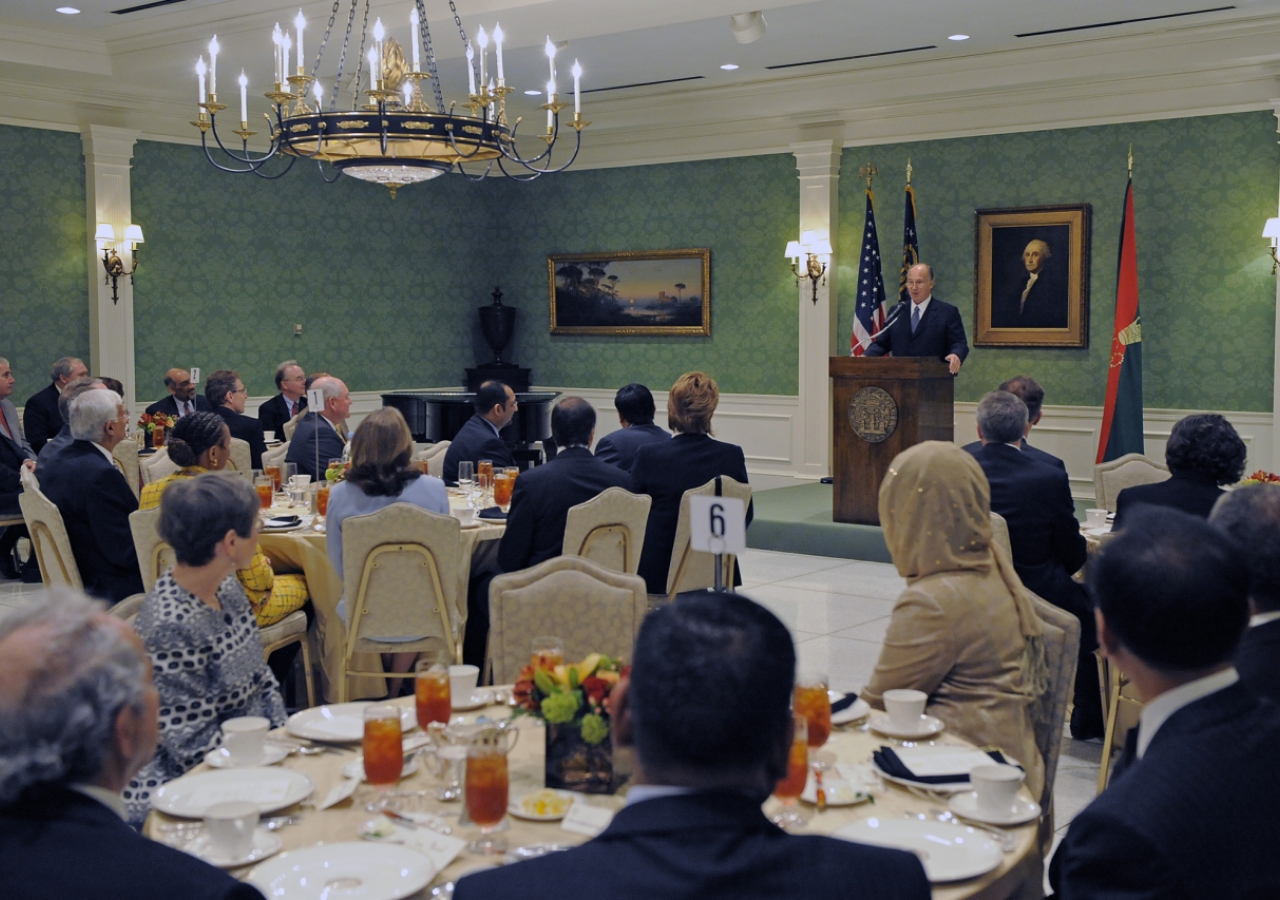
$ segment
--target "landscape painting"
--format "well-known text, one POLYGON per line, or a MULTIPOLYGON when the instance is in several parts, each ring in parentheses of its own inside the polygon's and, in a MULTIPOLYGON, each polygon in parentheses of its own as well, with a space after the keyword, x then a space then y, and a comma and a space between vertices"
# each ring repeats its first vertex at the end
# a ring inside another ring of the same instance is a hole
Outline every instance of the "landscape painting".
POLYGON ((551 334, 556 335, 586 334, 603 335, 710 335, 710 249, 704 248, 674 250, 552 255, 548 257, 551 334))

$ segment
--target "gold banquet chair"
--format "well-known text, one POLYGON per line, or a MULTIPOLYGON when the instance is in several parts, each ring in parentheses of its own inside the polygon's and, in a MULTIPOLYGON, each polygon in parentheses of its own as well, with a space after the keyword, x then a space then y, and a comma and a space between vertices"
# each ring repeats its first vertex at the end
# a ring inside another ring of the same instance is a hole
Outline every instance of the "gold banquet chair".
POLYGON ((652 503, 652 497, 632 493, 620 487, 611 487, 590 500, 568 509, 562 555, 582 557, 614 571, 636 574, 647 528, 647 519, 652 503))
POLYGON ((459 590, 459 562, 461 555, 461 527, 458 518, 437 514, 407 503, 395 503, 372 514, 348 517, 342 524, 344 581, 348 623, 337 702, 346 701, 348 675, 385 677, 385 671, 362 671, 351 669, 354 654, 418 652, 447 664, 461 662, 461 640, 466 620, 466 595, 459 590), (414 636, 416 640, 400 642, 381 641, 383 637, 414 636))
POLYGON ((284 461, 287 455, 289 447, 289 442, 284 442, 277 447, 268 449, 263 455, 262 459, 264 467, 274 465, 278 465, 284 461))
POLYGON ((1118 747, 1123 748, 1124 738, 1130 729, 1137 727, 1144 704, 1137 696, 1130 682, 1117 667, 1110 663, 1099 649, 1094 651, 1097 660, 1105 726, 1097 792, 1102 793, 1107 787, 1111 775, 1113 751, 1118 747))
POLYGON ((1111 461, 1094 465, 1095 500, 1097 507, 1115 511, 1118 495, 1125 488, 1144 484, 1161 482, 1171 477, 1171 473, 1165 464, 1138 453, 1129 453, 1111 461))
POLYGON ((252 482, 251 448, 247 441, 237 438, 232 438, 230 442, 230 458, 226 469, 252 482))
POLYGON ((428 465, 428 474, 439 478, 443 477, 444 461, 447 449, 451 445, 451 441, 445 440, 428 446, 414 454, 413 459, 418 462, 426 461, 428 465))
POLYGON ((136 498, 140 497, 141 483, 141 469, 139 455, 139 448, 136 442, 130 439, 125 439, 118 443, 112 451, 112 455, 118 465, 136 498))
MULTIPOLYGON (((698 487, 686 491, 681 500, 676 535, 674 540, 667 582, 667 600, 674 599, 678 593, 713 588, 715 583, 714 554, 691 550, 691 497, 696 496, 715 496, 717 481, 721 484, 720 496, 740 498, 746 508, 751 504, 752 488, 726 476, 719 476, 698 487)), ((736 554, 724 554, 722 558, 723 569, 722 578, 725 588, 732 591, 736 554)))
POLYGON ((24 478, 19 502, 45 587, 65 587, 83 591, 83 584, 60 510, 39 489, 35 478, 24 478))
POLYGON ((178 466, 169 458, 167 446, 158 450, 149 458, 140 459, 141 479, 143 485, 150 484, 178 471, 178 466))
POLYGON ((513 683, 529 660, 532 640, 540 635, 554 634, 563 640, 566 660, 578 661, 594 651, 630 660, 634 641, 649 606, 645 581, 636 575, 617 572, 575 555, 551 558, 531 568, 494 577, 489 587, 490 624, 487 657, 492 667, 493 684, 513 683))

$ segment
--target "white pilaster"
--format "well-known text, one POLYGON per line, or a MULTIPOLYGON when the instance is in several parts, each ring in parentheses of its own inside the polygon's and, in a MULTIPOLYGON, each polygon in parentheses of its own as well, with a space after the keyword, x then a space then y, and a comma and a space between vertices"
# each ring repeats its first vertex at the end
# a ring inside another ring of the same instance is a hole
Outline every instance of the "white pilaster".
POLYGON ((89 261, 90 359, 88 363, 92 374, 117 378, 125 385, 125 406, 132 414, 135 394, 135 366, 133 287, 127 274, 118 281, 119 302, 113 302, 111 285, 105 279, 105 273, 94 237, 98 223, 112 224, 117 238, 117 248, 127 271, 133 266, 132 254, 123 240, 126 227, 132 223, 130 171, 134 145, 140 133, 136 131, 98 125, 85 125, 81 131, 86 173, 87 252, 89 261))
MULTIPOLYGON (((831 409, 828 357, 839 352, 838 327, 837 255, 833 254, 828 266, 825 285, 819 284, 815 304, 811 281, 802 277, 798 292, 799 340, 799 392, 802 427, 796 433, 801 444, 793 453, 797 475, 819 479, 830 474, 831 442, 831 409)), ((798 238, 802 231, 813 230, 819 238, 828 238, 834 250, 838 251, 838 185, 842 143, 834 138, 790 144, 797 161, 800 194, 798 238)))
MULTIPOLYGON (((1280 472, 1280 279, 1278 277, 1276 291, 1276 326, 1274 336, 1273 389, 1273 413, 1271 466, 1269 471, 1280 472)), ((1271 102, 1275 116, 1280 120, 1280 99, 1272 99, 1271 102)))

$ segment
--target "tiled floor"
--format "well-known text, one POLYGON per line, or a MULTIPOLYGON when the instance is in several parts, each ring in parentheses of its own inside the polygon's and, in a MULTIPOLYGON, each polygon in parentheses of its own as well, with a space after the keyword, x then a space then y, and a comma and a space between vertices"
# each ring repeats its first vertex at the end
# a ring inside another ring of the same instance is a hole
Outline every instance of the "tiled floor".
MULTIPOLYGON (((790 628, 796 642, 800 665, 826 671, 833 689, 855 691, 865 686, 875 666, 893 604, 905 584, 891 565, 749 549, 740 559, 744 582, 741 592, 772 610, 790 628)), ((1059 838, 1075 814, 1095 796, 1101 746, 1064 738, 1055 788, 1056 821, 1059 838)), ((0 609, 18 606, 41 586, 0 581, 0 609)))

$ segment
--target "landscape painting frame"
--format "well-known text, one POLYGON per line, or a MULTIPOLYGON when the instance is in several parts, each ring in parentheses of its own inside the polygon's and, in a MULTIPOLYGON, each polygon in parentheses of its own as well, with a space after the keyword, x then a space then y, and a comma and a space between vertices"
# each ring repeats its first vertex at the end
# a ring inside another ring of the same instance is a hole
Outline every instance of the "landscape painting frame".
POLYGON ((651 336, 709 336, 711 332, 710 248, 692 248, 669 250, 552 254, 547 257, 550 310, 550 333, 554 335, 651 336))

